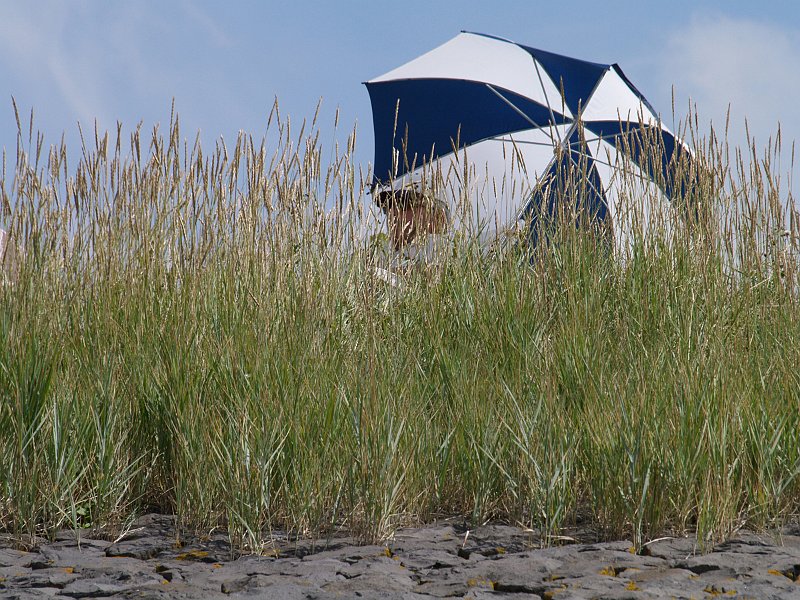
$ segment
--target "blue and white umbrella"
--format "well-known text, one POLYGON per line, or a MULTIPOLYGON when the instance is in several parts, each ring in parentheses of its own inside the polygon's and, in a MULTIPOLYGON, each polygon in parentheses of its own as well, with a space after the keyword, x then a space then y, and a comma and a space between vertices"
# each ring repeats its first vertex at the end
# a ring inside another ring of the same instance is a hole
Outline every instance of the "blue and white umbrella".
POLYGON ((504 229, 517 227, 532 215, 552 210, 567 194, 586 211, 613 224, 618 244, 630 236, 630 199, 645 200, 646 220, 668 208, 677 193, 671 177, 674 163, 690 152, 661 122, 656 112, 616 64, 603 64, 574 59, 482 34, 463 32, 441 46, 385 74, 366 82, 372 105, 375 137, 374 192, 376 196, 425 185, 435 176, 444 183, 438 194, 455 215, 469 214, 469 223, 461 222, 460 227, 474 227, 483 239, 496 237, 504 229), (656 138, 662 152, 654 159, 640 150, 646 137, 650 148, 656 138), (580 184, 565 192, 562 179, 580 172, 580 184))

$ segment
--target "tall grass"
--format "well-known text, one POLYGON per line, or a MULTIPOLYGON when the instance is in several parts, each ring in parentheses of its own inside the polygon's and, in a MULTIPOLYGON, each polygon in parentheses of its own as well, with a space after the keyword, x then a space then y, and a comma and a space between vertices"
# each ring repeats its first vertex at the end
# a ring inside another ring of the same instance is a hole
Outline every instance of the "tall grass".
POLYGON ((797 230, 775 171, 779 148, 734 150, 713 138, 693 141, 698 166, 691 216, 635 237, 625 256, 611 256, 590 230, 563 227, 532 256, 519 248, 488 255, 467 242, 456 243, 436 266, 411 270, 397 289, 374 275, 382 254, 364 234, 371 218, 362 201, 366 175, 354 161, 355 131, 341 147, 323 148, 314 125, 296 131, 274 111, 263 141, 241 134, 232 147, 184 142, 176 115, 166 131, 87 135, 81 156, 69 158, 64 145, 47 147, 31 125, 2 172, 3 219, 18 247, 19 271, 0 294, 0 527, 17 534, 48 534, 61 527, 121 529, 135 514, 153 509, 177 514, 184 528, 226 527, 237 547, 257 549, 276 531, 323 537, 343 527, 366 540, 380 539, 398 525, 461 513, 474 522, 501 519, 539 529, 546 543, 578 523, 605 537, 630 536, 637 547, 666 531, 696 531, 702 540, 715 541, 742 527, 767 528, 795 517, 800 496, 800 404, 797 230))

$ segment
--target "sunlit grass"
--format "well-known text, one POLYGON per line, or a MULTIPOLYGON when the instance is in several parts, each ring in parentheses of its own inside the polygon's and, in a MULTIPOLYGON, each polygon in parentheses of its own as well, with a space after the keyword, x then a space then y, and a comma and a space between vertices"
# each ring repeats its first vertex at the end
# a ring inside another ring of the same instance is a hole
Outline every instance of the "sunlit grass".
POLYGON ((767 528, 795 517, 800 499, 800 404, 797 231, 790 230, 768 150, 750 171, 715 142, 695 143, 700 168, 692 199, 698 217, 637 237, 625 252, 610 253, 594 233, 565 226, 531 256, 520 246, 487 256, 463 239, 434 267, 410 270, 396 289, 374 274, 382 259, 368 236, 361 171, 353 162, 354 134, 339 151, 322 150, 316 131, 296 132, 274 116, 264 142, 241 136, 233 147, 185 145, 175 117, 169 130, 149 138, 96 135, 75 158, 62 147, 45 148, 39 136, 22 134, 2 180, 3 219, 18 247, 19 270, 0 292, 0 527, 15 533, 46 534, 61 527, 121 529, 139 511, 175 512, 185 528, 226 527, 241 548, 257 548, 276 530, 323 537, 343 528, 366 540, 380 539, 398 525, 461 513, 475 523, 495 518, 539 529, 547 542, 580 522, 604 537, 629 536, 637 546, 667 531, 695 531, 703 541, 723 538, 741 526, 767 528))

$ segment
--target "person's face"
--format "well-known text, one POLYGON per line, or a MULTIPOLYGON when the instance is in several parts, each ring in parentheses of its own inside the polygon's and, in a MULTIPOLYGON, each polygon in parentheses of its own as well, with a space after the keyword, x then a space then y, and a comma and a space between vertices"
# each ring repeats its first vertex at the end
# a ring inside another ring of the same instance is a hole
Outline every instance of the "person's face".
POLYGON ((423 204, 418 204, 407 207, 394 207, 389 209, 387 214, 390 238, 395 249, 399 249, 412 242, 420 235, 431 233, 439 233, 444 231, 446 227, 446 217, 442 211, 423 204))

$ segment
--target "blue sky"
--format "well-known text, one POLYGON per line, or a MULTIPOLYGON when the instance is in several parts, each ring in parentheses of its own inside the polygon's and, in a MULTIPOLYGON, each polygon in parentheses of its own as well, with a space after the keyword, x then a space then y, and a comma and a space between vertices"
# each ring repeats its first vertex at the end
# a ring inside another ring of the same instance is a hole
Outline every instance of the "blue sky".
POLYGON ((52 144, 64 134, 70 147, 78 150, 77 121, 90 131, 96 119, 101 130, 114 129, 117 119, 130 129, 141 121, 146 129, 168 121, 173 97, 182 120, 183 136, 192 141, 199 130, 204 144, 211 146, 220 135, 231 141, 239 130, 261 137, 274 97, 295 123, 312 116, 321 98, 322 143, 333 143, 333 113, 340 108, 340 140, 355 123, 359 133, 356 159, 365 165, 372 159, 372 125, 368 95, 361 82, 383 73, 450 39, 462 29, 494 34, 529 45, 598 62, 617 62, 670 123, 673 85, 679 117, 694 101, 704 128, 710 120, 722 125, 729 104, 732 112, 731 140, 743 141, 745 116, 758 143, 765 142, 782 122, 784 145, 800 136, 800 3, 795 0, 626 1, 514 2, 407 0, 403 3, 359 0, 317 1, 98 0, 29 0, 0 4, 0 145, 10 151, 15 147, 16 126, 11 105, 12 95, 25 116, 33 107, 37 126, 52 144))

